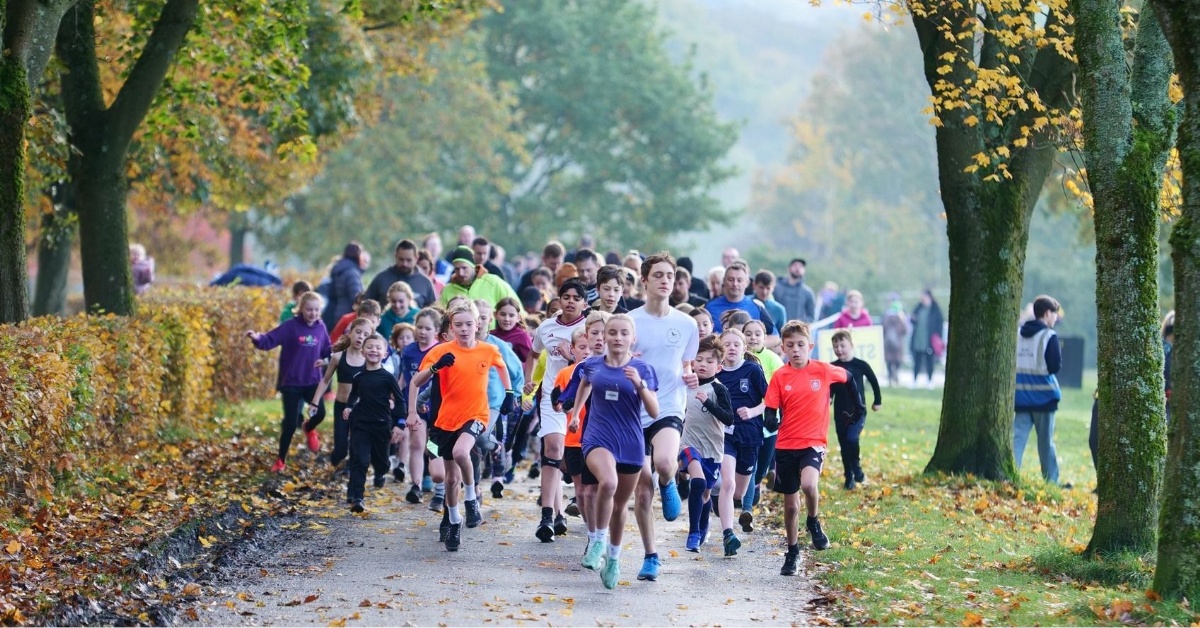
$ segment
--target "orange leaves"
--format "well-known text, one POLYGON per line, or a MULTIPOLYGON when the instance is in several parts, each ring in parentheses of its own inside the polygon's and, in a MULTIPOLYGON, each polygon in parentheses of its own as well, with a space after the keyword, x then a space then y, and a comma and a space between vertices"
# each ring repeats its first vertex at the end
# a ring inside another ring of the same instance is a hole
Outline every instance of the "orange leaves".
POLYGON ((971 627, 984 626, 985 624, 983 616, 973 612, 966 612, 960 625, 964 627, 971 627))
POLYGON ((1132 615, 1134 609, 1134 605, 1130 600, 1114 599, 1107 607, 1101 604, 1093 605, 1091 608, 1099 619, 1113 621, 1119 621, 1123 623, 1134 623, 1135 621, 1132 615))

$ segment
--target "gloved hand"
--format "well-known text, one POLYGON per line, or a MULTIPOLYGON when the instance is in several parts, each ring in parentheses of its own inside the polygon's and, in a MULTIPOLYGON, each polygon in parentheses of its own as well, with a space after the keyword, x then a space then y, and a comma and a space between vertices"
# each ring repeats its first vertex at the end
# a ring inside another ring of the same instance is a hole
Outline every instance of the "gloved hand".
POLYGON ((514 400, 514 395, 512 390, 506 390, 502 403, 499 409, 499 414, 502 416, 506 416, 512 411, 514 400))
POLYGON ((455 355, 451 353, 446 353, 439 358, 432 367, 431 372, 435 373, 439 370, 452 366, 455 362, 455 355))
POLYGON ((766 408, 764 415, 764 427, 769 431, 774 432, 779 429, 781 422, 781 416, 778 409, 766 408))

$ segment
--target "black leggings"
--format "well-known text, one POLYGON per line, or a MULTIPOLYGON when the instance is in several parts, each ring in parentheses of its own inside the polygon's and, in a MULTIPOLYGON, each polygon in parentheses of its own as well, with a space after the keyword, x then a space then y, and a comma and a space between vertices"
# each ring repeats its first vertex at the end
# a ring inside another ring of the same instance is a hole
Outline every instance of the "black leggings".
POLYGON ((361 420, 351 425, 349 476, 347 490, 347 498, 352 501, 363 498, 368 466, 373 466, 377 478, 384 476, 389 468, 387 453, 391 433, 390 422, 361 420))
POLYGON ((335 401, 334 406, 334 415, 332 420, 334 429, 334 442, 332 451, 330 457, 331 465, 336 466, 348 456, 349 449, 350 420, 343 420, 343 411, 350 406, 342 402, 335 401))
POLYGON ((920 351, 914 350, 912 354, 913 355, 914 383, 923 369, 930 380, 934 369, 934 357, 931 351, 920 351))
POLYGON ((308 402, 313 398, 317 388, 317 383, 310 386, 296 387, 281 387, 280 391, 282 395, 283 415, 281 426, 278 454, 279 460, 285 460, 290 447, 292 438, 297 428, 302 427, 306 430, 314 429, 325 418, 325 406, 323 400, 318 400, 317 413, 306 423, 305 419, 308 402))

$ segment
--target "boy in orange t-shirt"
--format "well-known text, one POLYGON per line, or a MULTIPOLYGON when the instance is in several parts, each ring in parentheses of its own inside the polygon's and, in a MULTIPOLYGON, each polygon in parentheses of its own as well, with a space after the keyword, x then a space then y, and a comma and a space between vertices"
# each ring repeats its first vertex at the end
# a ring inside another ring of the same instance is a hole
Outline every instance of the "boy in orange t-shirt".
POLYGON ((437 373, 439 378, 441 401, 436 420, 429 436, 438 448, 438 455, 446 462, 445 501, 449 522, 445 543, 447 551, 457 551, 461 541, 461 526, 463 518, 458 509, 458 485, 463 484, 467 528, 474 528, 482 522, 477 499, 470 453, 478 437, 485 432, 490 416, 487 393, 489 370, 495 366, 507 392, 500 410, 501 415, 512 409, 511 381, 499 350, 491 344, 479 342, 476 336, 479 314, 473 303, 463 300, 448 311, 452 340, 429 349, 412 381, 413 390, 417 389, 437 373))
MULTIPOLYGON (((785 525, 788 545, 780 575, 795 575, 799 550, 798 543, 799 491, 803 491, 807 508, 807 529, 815 549, 822 550, 828 547, 829 541, 821 528, 818 516, 819 495, 818 484, 826 450, 829 424, 830 385, 836 383, 854 384, 844 369, 809 358, 812 346, 809 328, 805 323, 790 320, 781 331, 783 354, 790 362, 775 372, 768 387, 764 402, 766 407, 764 425, 769 430, 779 429, 776 445, 776 471, 775 490, 784 495, 785 525)), ((857 399, 857 392, 853 391, 852 398, 857 399)))

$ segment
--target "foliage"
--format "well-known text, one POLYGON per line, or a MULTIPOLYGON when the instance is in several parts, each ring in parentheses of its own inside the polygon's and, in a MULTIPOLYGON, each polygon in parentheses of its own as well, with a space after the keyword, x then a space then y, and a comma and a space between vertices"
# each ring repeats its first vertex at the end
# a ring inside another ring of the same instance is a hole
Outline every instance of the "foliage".
MULTIPOLYGON (((452 215, 469 222, 488 212, 488 192, 509 186, 495 148, 521 151, 520 137, 510 131, 515 103, 503 88, 492 88, 477 46, 479 34, 468 33, 463 40, 429 53, 430 76, 412 75, 392 78, 381 85, 375 98, 384 103, 378 125, 329 155, 323 172, 311 185, 308 192, 290 200, 287 214, 278 217, 256 212, 256 229, 262 243, 272 250, 285 251, 317 266, 327 261, 332 243, 360 240, 373 252, 389 251, 400 236, 443 229, 452 215)), ((477 226, 491 223, 476 221, 477 226)))
POLYGON ((0 514, 49 500, 54 490, 90 471, 97 451, 131 451, 167 427, 199 429, 212 413, 214 401, 241 401, 269 395, 274 386, 274 369, 270 354, 246 350, 243 330, 270 328, 276 319, 280 295, 268 291, 213 289, 160 294, 147 301, 138 317, 95 316, 66 318, 44 317, 2 328, 0 343, 0 451, 10 463, 3 468, 0 514))
MULTIPOLYGON (((827 586, 834 620, 853 625, 1092 625, 1180 623, 1186 625, 1200 618, 1188 607, 1159 601, 1155 593, 1144 593, 1153 565, 1142 557, 1113 557, 1106 568, 1084 568, 1079 554, 1087 542, 1096 499, 1088 492, 1094 481, 1086 441, 1091 399, 1090 388, 1066 391, 1058 417, 1057 443, 1065 478, 1077 483, 1075 490, 1063 490, 1044 484, 1038 475, 1034 442, 1029 444, 1021 481, 1015 484, 981 483, 969 477, 924 476, 921 464, 932 452, 938 427, 939 402, 931 392, 886 389, 883 410, 870 414, 862 440, 862 455, 869 483, 854 491, 844 491, 825 474, 821 482, 823 523, 834 547, 815 556, 816 577, 827 586)), ((766 503, 771 515, 760 519, 775 526, 782 513, 773 494, 766 503)), ((827 468, 841 468, 839 449, 832 440, 827 468)))

